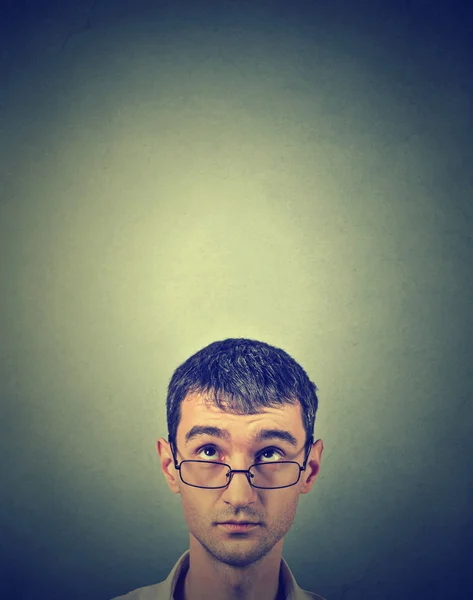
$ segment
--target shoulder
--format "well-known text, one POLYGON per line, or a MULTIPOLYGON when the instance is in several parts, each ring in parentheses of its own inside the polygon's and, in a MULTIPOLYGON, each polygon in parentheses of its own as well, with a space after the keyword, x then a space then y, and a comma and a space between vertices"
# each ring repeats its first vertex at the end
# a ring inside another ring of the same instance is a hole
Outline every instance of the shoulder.
POLYGON ((281 568, 284 585, 287 598, 294 600, 326 600, 318 594, 303 589, 299 586, 293 574, 284 558, 281 559, 281 568))
POLYGON ((313 592, 310 592, 305 590, 301 590, 301 600, 325 600, 323 597, 313 592))
POLYGON ((188 567, 189 561, 189 550, 185 551, 174 566, 166 579, 156 584, 139 588, 126 594, 112 599, 113 600, 168 600, 173 597, 176 586, 188 567))
POLYGON ((110 600, 161 600, 161 598, 168 598, 161 594, 162 590, 162 583, 153 585, 139 588, 124 595, 118 596, 110 600))

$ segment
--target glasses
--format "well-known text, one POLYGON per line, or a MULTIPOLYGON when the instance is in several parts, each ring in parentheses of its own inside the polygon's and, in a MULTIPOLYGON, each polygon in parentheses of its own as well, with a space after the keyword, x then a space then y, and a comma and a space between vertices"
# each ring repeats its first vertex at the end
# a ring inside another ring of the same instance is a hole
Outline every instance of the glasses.
POLYGON ((298 483, 301 473, 305 470, 310 450, 314 440, 312 436, 306 444, 306 453, 303 465, 295 461, 280 461, 268 463, 255 463, 246 470, 234 470, 227 464, 215 461, 185 460, 178 464, 174 451, 175 445, 171 441, 171 448, 176 468, 179 472, 182 482, 190 486, 205 489, 219 489, 226 488, 230 483, 234 473, 245 473, 251 486, 260 489, 278 489, 290 487, 298 483))

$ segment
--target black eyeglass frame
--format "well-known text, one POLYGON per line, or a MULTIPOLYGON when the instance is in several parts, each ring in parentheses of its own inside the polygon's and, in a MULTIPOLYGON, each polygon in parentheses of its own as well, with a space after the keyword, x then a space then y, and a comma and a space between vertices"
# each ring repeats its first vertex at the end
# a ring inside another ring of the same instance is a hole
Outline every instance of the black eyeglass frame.
MULTIPOLYGON (((299 482, 302 471, 306 470, 307 463, 311 448, 314 444, 314 435, 305 443, 306 452, 303 465, 296 461, 278 461, 274 464, 289 464, 287 463, 297 464, 299 468, 299 472, 297 480, 293 483, 285 486, 271 487, 271 488, 254 485, 251 480, 254 476, 254 474, 250 472, 252 468, 261 465, 261 463, 254 463, 246 470, 233 470, 229 464, 216 461, 188 460, 182 460, 179 464, 175 455, 174 448, 177 452, 177 447, 170 437, 169 441, 174 461, 174 466, 179 472, 180 479, 184 484, 201 489, 211 489, 213 490, 226 488, 231 483, 234 473, 245 473, 249 483, 253 488, 270 490, 277 489, 281 489, 294 486, 299 482), (184 462, 216 464, 228 467, 229 470, 227 474, 228 482, 223 486, 214 487, 200 486, 190 484, 183 479, 181 471, 181 467, 184 462)), ((266 464, 273 464, 271 463, 263 463, 266 464)))

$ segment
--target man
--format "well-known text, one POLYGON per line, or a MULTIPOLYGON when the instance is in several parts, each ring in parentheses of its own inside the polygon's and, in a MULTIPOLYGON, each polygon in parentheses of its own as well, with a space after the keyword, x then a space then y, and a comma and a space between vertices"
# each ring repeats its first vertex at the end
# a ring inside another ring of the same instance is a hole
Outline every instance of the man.
POLYGON ((300 495, 310 492, 318 474, 323 450, 322 440, 314 441, 313 432, 318 402, 316 388, 300 365, 284 351, 261 342, 244 339, 227 339, 209 345, 192 356, 175 371, 169 385, 167 399, 167 418, 169 441, 159 438, 157 447, 164 476, 172 492, 180 494, 185 517, 190 533, 190 548, 180 558, 164 582, 135 590, 119 600, 303 600, 322 597, 300 589, 282 555, 283 540, 294 520, 300 495))

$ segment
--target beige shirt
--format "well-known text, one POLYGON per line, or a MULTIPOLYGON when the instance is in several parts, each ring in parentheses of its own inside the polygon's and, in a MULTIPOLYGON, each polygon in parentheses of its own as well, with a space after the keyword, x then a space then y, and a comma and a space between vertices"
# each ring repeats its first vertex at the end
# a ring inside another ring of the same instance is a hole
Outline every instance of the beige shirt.
MULTIPOLYGON (((187 550, 179 559, 165 580, 160 583, 140 588, 133 591, 125 595, 117 597, 111 600, 174 600, 174 594, 177 584, 181 577, 185 576, 189 566, 189 550, 187 550)), ((303 590, 298 586, 296 580, 283 557, 281 560, 281 570, 280 574, 284 583, 284 587, 286 594, 286 600, 324 600, 322 597, 314 593, 303 590)))

